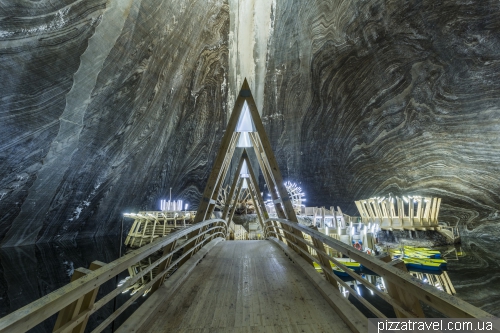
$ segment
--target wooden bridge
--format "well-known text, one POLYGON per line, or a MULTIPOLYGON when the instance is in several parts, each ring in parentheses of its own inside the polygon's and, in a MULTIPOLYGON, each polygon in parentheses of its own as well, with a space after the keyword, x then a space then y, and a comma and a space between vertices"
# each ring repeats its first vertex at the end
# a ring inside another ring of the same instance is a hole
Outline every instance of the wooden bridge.
MULTIPOLYGON (((59 312, 54 332, 84 332, 89 317, 155 267, 159 267, 160 272, 145 288, 153 287, 151 293, 141 306, 116 332, 367 332, 367 317, 339 292, 338 284, 342 285, 376 317, 385 318, 383 313, 344 282, 324 265, 325 260, 330 260, 342 268, 351 276, 390 304, 399 317, 424 317, 420 303, 425 303, 447 317, 456 318, 468 317, 487 318, 491 315, 457 298, 425 284, 401 269, 398 262, 387 263, 380 259, 366 254, 314 230, 287 220, 271 219, 265 221, 268 240, 252 241, 226 241, 227 223, 221 219, 210 219, 173 233, 128 254, 108 264, 94 262, 89 269, 78 268, 71 283, 1 319, 0 332, 25 332, 59 312), (129 280, 100 299, 96 300, 98 288, 128 267, 161 249, 164 255, 140 274, 129 280), (324 251, 326 245, 359 262, 386 280, 388 294, 382 291, 368 281, 344 266, 324 251), (310 241, 295 239, 308 247, 304 251, 294 243, 286 241, 285 235, 295 238, 291 229, 310 236, 310 241), (182 247, 193 246, 173 262, 172 257, 180 248, 175 245, 180 240, 184 240, 182 247), (167 278, 165 274, 172 267, 189 258, 174 274, 167 278), (325 274, 319 274, 308 261, 313 261, 321 265, 325 274)), ((91 332, 101 332, 142 295, 139 291, 91 332)))
MULTIPOLYGON (((491 315, 410 275, 401 261, 390 261, 390 257, 374 257, 315 230, 297 223, 297 218, 288 196, 278 167, 246 80, 239 95, 197 212, 193 224, 162 237, 146 241, 143 246, 110 263, 94 262, 89 267, 76 269, 71 283, 24 307, 0 319, 0 332, 24 332, 57 314, 54 332, 84 332, 89 318, 99 310, 148 274, 150 278, 141 290, 149 291, 147 300, 115 331, 123 332, 367 332, 368 317, 386 318, 382 310, 332 272, 330 262, 334 263, 359 284, 365 287, 392 307, 398 318, 421 318, 425 316, 421 303, 434 309, 445 317, 458 318, 489 318, 491 315), (228 241, 228 226, 234 213, 235 201, 244 183, 248 184, 266 240, 250 241, 228 241), (245 147, 241 152, 235 176, 231 181, 226 180, 231 160, 242 135, 251 141, 258 162, 275 206, 277 217, 269 217, 263 203, 258 184, 245 147), (150 266, 117 286, 107 294, 97 299, 98 290, 105 283, 145 259, 154 256, 150 266), (330 255, 334 252, 350 258, 384 279, 387 292, 381 290, 367 279, 344 266, 342 261, 330 255), (224 208, 221 219, 211 219, 219 192, 224 182, 231 183, 229 202, 224 208), (348 291, 356 300, 356 305, 341 293, 339 286, 348 291), (253 121, 249 129, 241 124, 245 114, 253 121), (248 168, 248 173, 241 173, 244 161, 248 168), (173 274, 168 275, 174 267, 179 267, 173 274), (314 266, 321 267, 321 274, 314 266)), ((101 321, 92 333, 102 332, 144 293, 136 292, 120 307, 101 321)))

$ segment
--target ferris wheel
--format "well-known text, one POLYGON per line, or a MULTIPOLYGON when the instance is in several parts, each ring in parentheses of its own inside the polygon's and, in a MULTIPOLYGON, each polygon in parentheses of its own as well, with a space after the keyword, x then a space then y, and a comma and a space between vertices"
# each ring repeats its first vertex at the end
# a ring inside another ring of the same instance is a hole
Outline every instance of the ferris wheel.
POLYGON ((285 184, 290 200, 295 210, 300 210, 302 203, 306 199, 304 198, 305 194, 302 191, 301 187, 300 187, 295 183, 293 183, 289 181, 288 180, 285 184))
MULTIPOLYGON (((288 181, 284 184, 288 194, 288 196, 293 207, 296 212, 300 212, 301 211, 301 207, 303 202, 307 200, 303 197, 306 195, 302 192, 301 186, 300 188, 296 183, 293 183, 289 181, 288 181)), ((267 200, 265 203, 268 208, 272 210, 273 210, 274 206, 273 200, 267 200)))

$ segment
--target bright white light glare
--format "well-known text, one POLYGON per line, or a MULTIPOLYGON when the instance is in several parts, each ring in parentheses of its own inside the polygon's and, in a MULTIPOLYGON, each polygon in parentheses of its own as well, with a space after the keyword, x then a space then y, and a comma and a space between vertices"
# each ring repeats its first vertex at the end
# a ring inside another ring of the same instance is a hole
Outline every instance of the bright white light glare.
POLYGON ((240 173, 240 177, 244 178, 248 178, 249 176, 249 172, 248 167, 246 163, 246 161, 243 161, 242 167, 240 173))
POLYGON ((181 211, 183 206, 183 202, 182 200, 172 201, 169 200, 169 201, 163 199, 161 200, 160 201, 160 210, 163 211, 181 211))
POLYGON ((256 132, 255 127, 253 121, 251 117, 250 110, 246 101, 245 100, 236 128, 236 132, 256 132))
POLYGON ((186 202, 184 209, 185 210, 189 209, 188 208, 188 204, 186 202))
POLYGON ((240 134, 237 145, 236 147, 243 148, 248 148, 253 147, 252 144, 250 137, 248 132, 245 131, 240 134))

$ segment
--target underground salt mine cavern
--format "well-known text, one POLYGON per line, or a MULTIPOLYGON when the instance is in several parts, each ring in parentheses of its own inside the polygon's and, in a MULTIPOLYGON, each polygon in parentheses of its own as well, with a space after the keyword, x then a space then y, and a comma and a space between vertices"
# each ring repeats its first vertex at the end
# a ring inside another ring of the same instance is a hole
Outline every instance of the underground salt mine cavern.
POLYGON ((303 0, 46 0, 32 1, 0 0, 0 332, 386 332, 389 321, 406 325, 442 325, 422 332, 440 332, 450 327, 500 329, 500 3, 496 0, 303 0))

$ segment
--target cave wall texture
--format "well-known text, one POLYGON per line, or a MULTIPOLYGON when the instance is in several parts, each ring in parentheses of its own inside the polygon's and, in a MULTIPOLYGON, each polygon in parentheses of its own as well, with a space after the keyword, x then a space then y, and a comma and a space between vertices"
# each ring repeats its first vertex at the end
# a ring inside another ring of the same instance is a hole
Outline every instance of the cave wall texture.
POLYGON ((425 0, 421 1, 343 1, 279 1, 273 12, 273 30, 269 45, 263 116, 285 178, 300 181, 309 202, 319 206, 339 206, 348 213, 359 215, 352 201, 377 196, 414 194, 442 197, 441 220, 460 226, 463 235, 499 237, 500 149, 500 3, 496 1, 425 0))
POLYGON ((300 182, 307 194, 308 204, 340 207, 349 214, 356 214, 353 200, 391 193, 442 196, 441 220, 460 225, 464 234, 499 237, 500 141, 500 2, 491 0, 331 1, 198 0, 174 1, 148 0, 66 0, 30 2, 0 1, 0 240, 4 246, 118 234, 123 212, 158 208, 158 199, 167 197, 169 192, 196 207, 212 165, 241 80, 248 78, 285 179, 300 182))
POLYGON ((105 235, 119 232, 122 214, 128 210, 157 209, 159 198, 166 196, 171 186, 173 195, 198 200, 200 188, 207 178, 226 123, 227 79, 229 20, 228 4, 223 1, 185 1, 181 2, 156 0, 68 0, 33 2, 3 1, 0 5, 1 12, 0 47, 0 122, 1 143, 0 154, 0 238, 5 246, 105 235))

